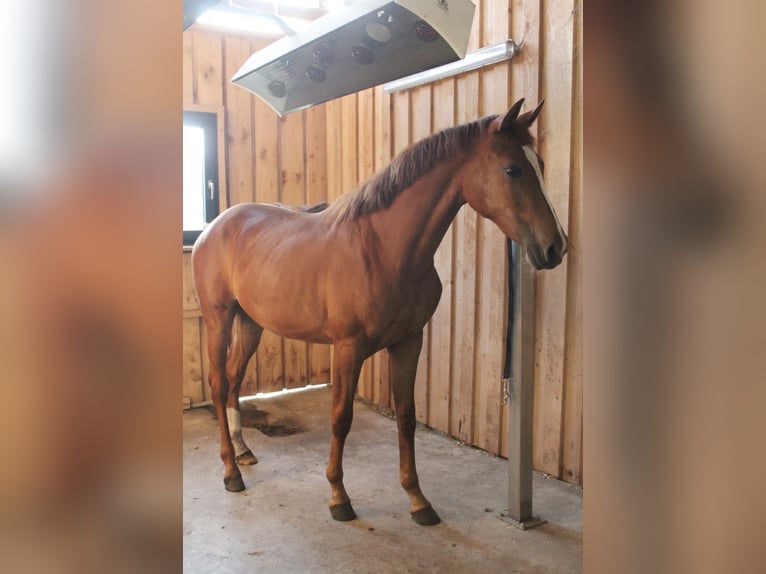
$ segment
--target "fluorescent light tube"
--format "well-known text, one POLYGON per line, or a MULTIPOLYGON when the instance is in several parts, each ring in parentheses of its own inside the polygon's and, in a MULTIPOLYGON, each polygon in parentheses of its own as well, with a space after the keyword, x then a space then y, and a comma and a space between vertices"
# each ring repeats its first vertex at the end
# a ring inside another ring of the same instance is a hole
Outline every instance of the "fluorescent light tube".
POLYGON ((518 51, 521 45, 515 43, 511 38, 501 43, 485 47, 467 54, 463 59, 408 76, 385 84, 384 88, 386 92, 392 93, 412 88, 496 63, 512 59, 518 51))

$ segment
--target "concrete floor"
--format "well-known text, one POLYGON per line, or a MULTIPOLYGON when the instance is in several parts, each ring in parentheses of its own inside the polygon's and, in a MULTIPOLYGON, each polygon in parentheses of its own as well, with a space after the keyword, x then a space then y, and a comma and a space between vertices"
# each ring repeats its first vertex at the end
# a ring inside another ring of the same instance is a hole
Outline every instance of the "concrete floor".
POLYGON ((269 412, 269 421, 297 422, 308 430, 291 436, 269 438, 256 429, 243 428, 244 437, 260 461, 256 466, 241 468, 247 489, 239 494, 224 491, 215 417, 208 410, 196 409, 184 412, 184 571, 188 573, 385 573, 428 572, 451 573, 495 572, 527 574, 558 573, 572 574, 582 572, 582 490, 536 474, 534 480, 534 513, 550 521, 534 530, 522 531, 497 518, 507 498, 507 462, 426 429, 418 429, 415 439, 421 487, 444 522, 436 526, 422 527, 411 521, 407 496, 399 485, 396 423, 363 403, 356 402, 354 423, 346 445, 344 460, 345 484, 359 519, 344 524, 331 519, 327 505, 330 489, 324 475, 330 440, 329 417, 330 389, 319 389, 255 401, 259 410, 269 412))

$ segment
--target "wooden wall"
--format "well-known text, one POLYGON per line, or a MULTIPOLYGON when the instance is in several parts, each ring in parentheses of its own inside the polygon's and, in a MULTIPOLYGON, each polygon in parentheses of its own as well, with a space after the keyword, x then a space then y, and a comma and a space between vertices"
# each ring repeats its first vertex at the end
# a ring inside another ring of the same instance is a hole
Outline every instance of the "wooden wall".
MULTIPOLYGON (((510 38, 524 41, 523 50, 511 61, 389 96, 379 86, 279 120, 264 105, 232 86, 220 85, 222 68, 224 80, 247 57, 248 41, 197 31, 185 33, 185 94, 189 102, 208 97, 226 107, 229 195, 232 203, 249 200, 303 202, 335 197, 353 189, 412 143, 443 128, 507 110, 519 97, 526 97, 528 110, 544 97, 546 103, 536 125, 538 147, 546 163, 546 188, 571 240, 569 254, 559 268, 538 274, 536 301, 536 351, 534 468, 576 484, 582 484, 582 272, 581 247, 582 197, 582 0, 478 0, 469 51, 510 38), (303 171, 295 152, 303 143, 303 171)), ((434 258, 444 286, 441 302, 427 329, 416 382, 417 419, 460 440, 496 454, 507 455, 508 411, 500 402, 507 292, 504 237, 496 227, 466 207, 460 212, 434 258)), ((271 336, 257 356, 257 366, 249 375, 252 389, 270 388, 280 376, 297 382, 302 368, 316 381, 327 379, 327 350, 312 349, 271 336)), ((358 394, 388 409, 391 399, 384 351, 364 363, 358 394)), ((196 359, 190 343, 186 360, 205 369, 204 360, 196 359)))

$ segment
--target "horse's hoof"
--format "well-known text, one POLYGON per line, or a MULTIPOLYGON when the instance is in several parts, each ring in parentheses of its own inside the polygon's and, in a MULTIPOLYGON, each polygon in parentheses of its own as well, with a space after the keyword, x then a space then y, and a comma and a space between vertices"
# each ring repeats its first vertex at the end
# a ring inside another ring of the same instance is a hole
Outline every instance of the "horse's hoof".
POLYGON ((350 521, 358 518, 350 502, 346 502, 338 505, 330 506, 330 511, 333 519, 337 521, 350 521))
POLYGON ((438 524, 442 521, 440 518, 431 506, 410 513, 412 518, 417 524, 424 526, 429 526, 438 524))
POLYGON ((255 465, 258 461, 252 451, 248 449, 247 451, 239 455, 235 459, 236 463, 240 465, 255 465))
POLYGON ((245 485, 243 481, 241 476, 237 476, 233 477, 225 477, 224 480, 225 490, 232 492, 240 492, 245 490, 245 485))

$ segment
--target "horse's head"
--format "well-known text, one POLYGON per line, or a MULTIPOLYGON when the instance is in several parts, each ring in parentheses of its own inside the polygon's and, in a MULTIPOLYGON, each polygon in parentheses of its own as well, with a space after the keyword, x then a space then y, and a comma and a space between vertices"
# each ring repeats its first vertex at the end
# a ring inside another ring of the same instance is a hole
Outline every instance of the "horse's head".
POLYGON ((490 219, 510 238, 520 243, 537 269, 551 269, 560 264, 568 246, 568 241, 544 189, 543 176, 543 162, 532 146, 532 139, 529 129, 542 108, 542 102, 532 111, 518 116, 524 99, 517 101, 504 117, 499 117, 490 124, 487 136, 477 148, 469 162, 472 168, 463 181, 463 196, 470 206, 483 216, 490 219))

